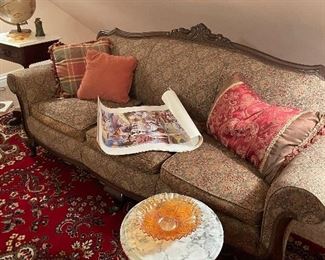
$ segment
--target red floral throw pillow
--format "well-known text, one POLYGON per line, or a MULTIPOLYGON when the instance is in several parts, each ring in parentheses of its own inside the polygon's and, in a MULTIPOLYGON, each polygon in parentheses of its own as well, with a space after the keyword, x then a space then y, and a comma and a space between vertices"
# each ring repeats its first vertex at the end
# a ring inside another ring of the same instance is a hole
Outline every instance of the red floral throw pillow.
POLYGON ((105 37, 95 41, 76 44, 68 44, 56 43, 49 47, 49 52, 53 63, 54 69, 55 74, 58 81, 59 87, 57 91, 58 96, 63 97, 76 97, 77 91, 79 87, 85 72, 86 64, 86 56, 87 50, 91 49, 96 50, 100 52, 111 53, 111 49, 112 45, 110 40, 105 37))
MULTIPOLYGON (((271 183, 278 175, 283 168, 304 148, 315 141, 315 138, 325 134, 325 115, 318 112, 304 111, 294 108, 272 105, 265 102, 250 88, 250 86, 242 81, 238 81, 228 86, 225 90, 221 90, 214 103, 207 121, 208 132, 226 146, 243 158, 251 162, 259 171, 266 182, 271 183)), ((238 80, 238 74, 234 76, 238 80)))

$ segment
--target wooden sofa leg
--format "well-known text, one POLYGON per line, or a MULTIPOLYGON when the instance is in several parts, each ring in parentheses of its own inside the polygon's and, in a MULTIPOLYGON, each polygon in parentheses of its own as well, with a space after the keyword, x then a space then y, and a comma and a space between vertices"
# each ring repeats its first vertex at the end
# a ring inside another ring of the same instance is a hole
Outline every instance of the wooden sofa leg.
POLYGON ((35 157, 37 153, 37 145, 34 139, 32 138, 28 138, 27 143, 27 145, 30 150, 30 155, 31 157, 35 157))
POLYGON ((125 196, 121 193, 106 185, 104 184, 106 183, 102 182, 105 186, 104 185, 104 190, 110 194, 115 200, 115 205, 110 208, 110 213, 113 213, 119 211, 124 205, 126 201, 125 198, 125 196))
POLYGON ((115 205, 113 206, 109 209, 109 213, 112 214, 116 212, 120 211, 121 207, 122 209, 125 203, 125 199, 124 201, 115 201, 115 205))

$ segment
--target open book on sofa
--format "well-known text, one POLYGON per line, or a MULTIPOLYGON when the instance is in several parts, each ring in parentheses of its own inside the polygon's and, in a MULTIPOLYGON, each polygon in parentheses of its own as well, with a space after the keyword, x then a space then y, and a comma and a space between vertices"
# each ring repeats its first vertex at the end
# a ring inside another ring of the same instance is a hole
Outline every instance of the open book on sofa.
POLYGON ((202 144, 203 140, 202 136, 173 90, 168 90, 162 95, 162 99, 165 105, 157 106, 140 106, 120 108, 109 108, 103 105, 98 98, 97 141, 101 149, 106 153, 112 155, 119 155, 130 154, 153 150, 157 150, 175 152, 182 152, 194 150, 202 144))

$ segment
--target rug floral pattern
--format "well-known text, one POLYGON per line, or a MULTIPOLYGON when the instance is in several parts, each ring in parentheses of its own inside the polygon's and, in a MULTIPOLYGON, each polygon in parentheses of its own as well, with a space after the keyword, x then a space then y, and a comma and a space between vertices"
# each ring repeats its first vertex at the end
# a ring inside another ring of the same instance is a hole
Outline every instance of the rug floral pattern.
POLYGON ((38 155, 33 158, 28 156, 29 151, 22 140, 26 137, 19 127, 5 127, 9 116, 0 117, 0 236, 0 259, 127 259, 122 250, 119 240, 119 227, 127 210, 127 206, 115 213, 114 209, 115 203, 101 184, 88 173, 64 163, 41 148, 38 149, 38 155))

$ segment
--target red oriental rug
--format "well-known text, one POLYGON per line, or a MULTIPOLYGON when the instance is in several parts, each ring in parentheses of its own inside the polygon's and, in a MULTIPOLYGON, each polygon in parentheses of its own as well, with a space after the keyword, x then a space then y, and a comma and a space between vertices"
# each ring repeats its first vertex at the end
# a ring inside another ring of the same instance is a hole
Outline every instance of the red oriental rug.
MULTIPOLYGON (((28 157, 29 151, 23 141, 25 135, 20 126, 7 126, 7 122, 11 119, 11 114, 0 117, 0 260, 19 259, 103 259, 127 259, 123 252, 119 240, 119 227, 129 207, 127 203, 118 213, 113 210, 114 202, 109 194, 105 192, 103 185, 88 173, 65 163, 42 148, 38 148, 37 157, 28 157)), ((291 236, 286 252, 286 259, 300 260, 305 259, 324 259, 324 249, 296 236, 291 236)), ((240 254, 236 254, 224 252, 219 259, 251 259, 246 257, 242 258, 240 254)))
POLYGON ((88 173, 65 163, 39 147, 37 156, 33 158, 28 156, 28 149, 22 141, 24 134, 19 127, 5 127, 6 122, 10 119, 10 116, 0 117, 0 259, 126 259, 119 241, 119 228, 127 210, 125 208, 116 213, 111 213, 114 202, 109 194, 105 192, 102 185, 88 173))

